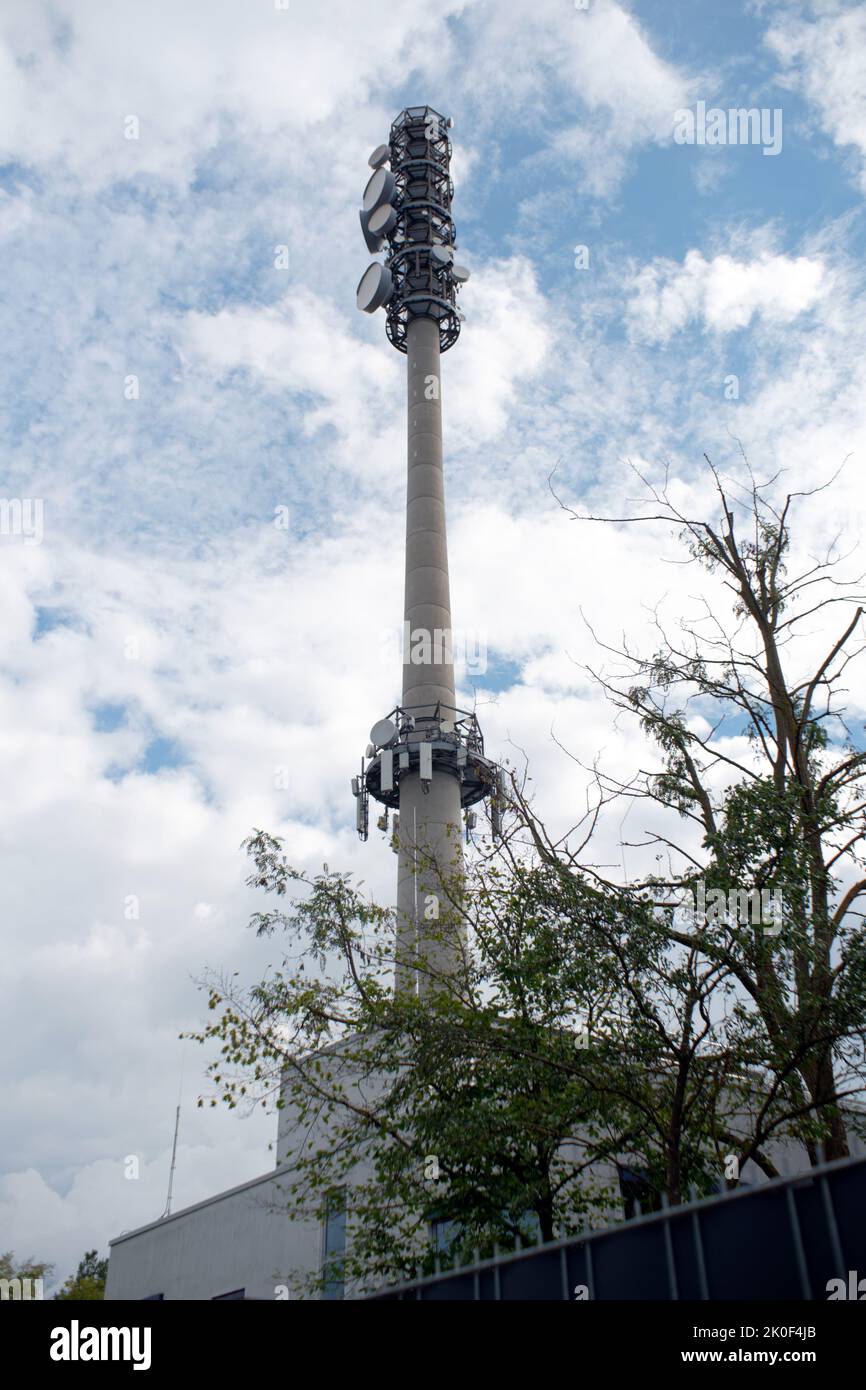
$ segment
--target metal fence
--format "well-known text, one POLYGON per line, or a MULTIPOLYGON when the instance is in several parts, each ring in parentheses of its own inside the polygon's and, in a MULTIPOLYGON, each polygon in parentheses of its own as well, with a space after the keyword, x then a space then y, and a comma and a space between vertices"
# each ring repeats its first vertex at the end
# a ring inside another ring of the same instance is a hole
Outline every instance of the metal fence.
POLYGON ((858 1298, 858 1279, 864 1278, 862 1294, 866 1300, 866 1156, 825 1164, 793 1177, 772 1180, 753 1188, 735 1190, 635 1218, 610 1228, 509 1253, 368 1294, 372 1300, 561 1301, 584 1297, 596 1300, 827 1300, 829 1280, 842 1279, 848 1297, 858 1298))

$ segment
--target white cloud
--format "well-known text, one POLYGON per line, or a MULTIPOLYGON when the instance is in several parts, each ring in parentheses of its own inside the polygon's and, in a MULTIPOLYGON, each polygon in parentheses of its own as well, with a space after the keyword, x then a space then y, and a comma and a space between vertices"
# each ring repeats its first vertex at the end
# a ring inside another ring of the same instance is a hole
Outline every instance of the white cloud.
POLYGON ((398 7, 374 0, 360 8, 350 0, 331 0, 326 34, 312 6, 238 5, 232 0, 190 0, 182 6, 159 0, 145 6, 92 0, 62 16, 50 8, 6 9, 0 22, 0 149, 6 159, 39 164, 62 164, 87 187, 150 172, 183 185, 194 175, 197 159, 220 138, 222 120, 238 121, 246 133, 264 143, 302 138, 302 131, 368 99, 374 86, 381 90, 401 78, 413 48, 435 48, 444 59, 449 50, 446 26, 449 16, 463 6, 456 0, 445 0, 433 7, 398 7), (140 126, 138 139, 126 139, 124 121, 133 114, 140 126))
MULTIPOLYGON (((122 1153, 78 1166, 60 1191, 32 1166, 0 1176, 0 1220, 7 1248, 24 1258, 46 1259, 46 1251, 57 1267, 44 1293, 51 1298, 69 1272, 73 1271, 88 1248, 107 1254, 109 1239, 159 1218, 165 1209, 171 1154, 171 1145, 142 1160, 140 1153, 122 1153), (140 1159, 138 1176, 130 1179, 125 1175, 133 1170, 126 1161, 129 1156, 140 1159)), ((261 1173, 261 1159, 255 1148, 262 1143, 262 1126, 251 1126, 246 1147, 236 1132, 224 1134, 219 1145, 178 1143, 172 1210, 176 1211, 261 1173)), ((194 1113, 191 1106, 182 1116, 181 1124, 190 1127, 194 1113)), ((174 1116, 166 1111, 164 1128, 169 1130, 174 1116)))
POLYGON ((651 342, 666 341, 676 333, 694 324, 713 332, 726 333, 747 327, 755 315, 773 324, 785 324, 814 307, 832 286, 832 278, 821 258, 762 253, 748 262, 723 253, 707 260, 698 249, 689 250, 681 265, 661 258, 640 270, 634 277, 629 312, 630 330, 636 339, 651 342))
POLYGON ((861 188, 866 192, 866 7, 859 5, 844 9, 832 3, 810 21, 795 20, 788 14, 772 24, 766 35, 766 42, 781 62, 781 81, 804 95, 815 109, 821 129, 829 135, 837 146, 852 149, 858 157, 858 177, 861 188))
POLYGON ((559 118, 546 155, 558 164, 580 168, 583 190, 598 197, 609 197, 620 185, 632 150, 651 142, 671 142, 675 111, 687 103, 696 79, 659 55, 635 15, 614 0, 594 0, 584 11, 560 0, 515 0, 471 11, 478 23, 484 23, 484 47, 491 60, 477 81, 489 111, 500 98, 499 71, 508 71, 508 99, 526 107, 530 128, 535 128, 559 106, 559 118))
POLYGON ((208 315, 193 311, 180 327, 177 342, 184 359, 197 358, 196 367, 205 366, 222 375, 240 367, 256 373, 271 390, 281 390, 306 399, 300 423, 304 434, 312 437, 327 426, 336 431, 342 444, 341 463, 366 477, 391 465, 398 444, 393 424, 400 383, 391 349, 385 341, 373 347, 350 332, 346 316, 304 290, 292 289, 280 305, 259 309, 243 306, 208 315))

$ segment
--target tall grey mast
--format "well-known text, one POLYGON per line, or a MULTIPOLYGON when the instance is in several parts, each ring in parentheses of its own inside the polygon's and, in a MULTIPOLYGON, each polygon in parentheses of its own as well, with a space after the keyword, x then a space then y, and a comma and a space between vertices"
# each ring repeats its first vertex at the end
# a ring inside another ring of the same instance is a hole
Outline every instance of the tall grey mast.
POLYGON ((387 807, 379 826, 387 828, 388 808, 394 809, 398 865, 396 989, 425 990, 460 969, 465 941, 459 906, 463 869, 460 817, 473 805, 497 787, 497 768, 484 756, 482 735, 474 714, 456 708, 444 493, 440 359, 459 336, 461 317, 456 308, 456 291, 469 273, 453 263, 456 237, 451 208, 449 121, 428 106, 404 109, 392 125, 389 143, 376 148, 369 161, 375 171, 366 187, 360 219, 368 249, 379 253, 387 244, 386 263, 374 262, 363 275, 357 291, 358 307, 366 312, 386 308, 388 337, 394 347, 407 354, 408 422, 406 549, 402 703, 374 726, 359 777, 353 779, 359 835, 368 838, 370 795, 387 807))

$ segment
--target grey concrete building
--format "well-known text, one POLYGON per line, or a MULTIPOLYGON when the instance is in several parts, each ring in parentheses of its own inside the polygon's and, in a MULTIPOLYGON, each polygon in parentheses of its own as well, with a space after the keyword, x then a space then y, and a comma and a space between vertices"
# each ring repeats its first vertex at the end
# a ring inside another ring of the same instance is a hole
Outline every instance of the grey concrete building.
POLYGON ((224 1298, 271 1299, 289 1296, 282 1276, 293 1267, 317 1268, 322 1256, 323 1231, 319 1225, 302 1226, 278 1215, 274 1209, 280 1198, 280 1187, 292 1170, 284 1167, 114 1239, 111 1243, 106 1300, 207 1300, 224 1298))

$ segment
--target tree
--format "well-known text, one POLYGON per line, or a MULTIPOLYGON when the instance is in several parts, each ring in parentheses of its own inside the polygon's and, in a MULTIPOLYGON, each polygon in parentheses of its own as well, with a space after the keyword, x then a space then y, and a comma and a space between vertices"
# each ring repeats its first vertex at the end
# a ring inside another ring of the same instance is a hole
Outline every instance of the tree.
POLYGON ((32 1257, 22 1260, 17 1259, 11 1250, 0 1254, 0 1280, 4 1281, 25 1280, 49 1280, 55 1267, 52 1263, 35 1261, 32 1257))
POLYGON ((54 1297, 58 1300, 83 1301, 103 1301, 108 1268, 108 1258, 99 1259, 95 1249, 85 1253, 84 1257, 80 1260, 76 1273, 68 1277, 60 1290, 54 1297))
MULTIPOLYGON (((256 867, 247 882, 283 898, 295 888, 306 894, 283 908, 252 916, 258 933, 289 938, 282 965, 251 990, 225 978, 205 981, 215 1020, 193 1038, 219 1041, 221 1058, 209 1068, 224 1104, 273 1101, 291 1114, 291 1145, 277 1160, 293 1166, 281 1192, 282 1209, 296 1219, 314 1220, 349 1187, 353 1239, 340 1261, 342 1278, 354 1286, 409 1276, 442 1256, 461 1257, 539 1235, 546 1241, 610 1219, 619 1206, 616 1162, 624 1156, 675 1202, 692 1183, 705 1192, 718 1184, 733 1142, 751 1158, 788 1117, 778 1098, 767 1103, 755 1132, 740 1088, 729 1083, 755 1060, 751 1037, 711 1015, 710 1002, 731 972, 672 946, 653 904, 633 893, 593 883, 576 865, 544 861, 526 828, 540 841, 542 829, 519 799, 512 830, 475 864, 460 893, 471 945, 462 969, 417 995, 390 991, 394 952, 393 914, 369 902, 345 875, 327 870, 311 878, 289 866, 279 840, 259 830, 245 843, 256 867)), ((317 1271, 298 1280, 302 1291, 323 1282, 317 1271)))
POLYGON ((791 519, 797 504, 821 489, 774 498, 776 478, 759 485, 748 469, 748 486, 725 485, 707 458, 720 510, 719 522, 689 517, 672 500, 667 481, 658 489, 642 477, 653 510, 640 516, 612 518, 565 509, 575 519, 624 525, 663 520, 675 524, 692 562, 721 580, 730 602, 704 600, 699 618, 681 621, 676 635, 657 624, 661 645, 648 656, 598 643, 625 665, 625 674, 590 671, 617 707, 635 714, 661 753, 661 766, 627 782, 601 777, 602 797, 646 799, 676 813, 686 828, 698 827, 700 838, 650 831, 645 841, 669 855, 669 874, 649 877, 635 888, 693 890, 700 883, 729 894, 772 892, 783 907, 777 931, 753 930, 738 920, 703 918, 684 931, 671 924, 670 939, 730 971, 763 1024, 773 1081, 800 1113, 800 1132, 814 1162, 848 1154, 843 1100, 863 1092, 866 1006, 866 939, 859 905, 866 890, 864 770, 866 755, 848 728, 841 677, 864 648, 857 638, 863 612, 860 578, 843 582, 833 573, 842 558, 834 546, 788 575, 792 552, 791 519), (842 619, 817 656, 811 649, 811 629, 841 607, 842 619), (747 756, 736 755, 729 738, 732 715, 749 744, 747 756))
MULTIPOLYGON (((194 1038, 219 1040, 223 1060, 210 1068, 225 1103, 234 1106, 250 1095, 290 1110, 296 1142, 290 1155, 295 1173, 283 1196, 291 1216, 312 1218, 346 1184, 352 1185, 353 1239, 343 1273, 353 1281, 405 1276, 431 1263, 428 1234, 431 1219, 450 1229, 449 1247, 482 1248, 581 1222, 611 1195, 575 1181, 612 1141, 601 1139, 589 1146, 575 1128, 581 1118, 591 1123, 594 1101, 585 1093, 574 1059, 574 1035, 568 1028, 578 995, 586 1012, 602 985, 593 961, 575 956, 565 983, 560 945, 545 915, 540 887, 529 875, 510 881, 489 871, 483 889, 476 883, 474 924, 481 947, 459 976, 440 976, 420 995, 391 991, 394 949, 393 913, 367 901, 346 875, 327 871, 310 878, 288 865, 279 840, 258 830, 245 844, 257 868, 247 881, 281 897, 293 886, 309 892, 285 910, 253 914, 259 934, 285 933, 299 953, 251 991, 225 980, 208 980, 209 1004, 218 1019, 194 1038), (559 1153, 566 1142, 575 1150, 566 1164, 559 1153)), ((426 928, 420 967, 432 971, 427 952, 436 930, 447 931, 448 912, 426 928)))

